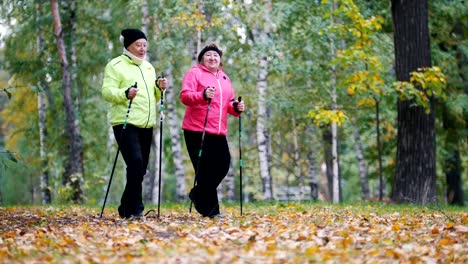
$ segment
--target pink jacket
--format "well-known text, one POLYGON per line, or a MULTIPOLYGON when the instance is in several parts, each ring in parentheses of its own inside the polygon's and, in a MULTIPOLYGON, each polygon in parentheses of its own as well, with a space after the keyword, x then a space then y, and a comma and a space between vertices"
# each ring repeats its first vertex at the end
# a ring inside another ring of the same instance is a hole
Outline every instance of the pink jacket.
POLYGON ((202 132, 208 104, 203 95, 204 90, 208 87, 215 87, 216 91, 214 97, 211 101, 206 128, 206 133, 218 135, 227 135, 227 113, 237 117, 239 113, 235 112, 233 105, 234 99, 234 93, 231 85, 231 81, 224 71, 218 70, 217 76, 210 71, 204 66, 199 64, 193 66, 185 75, 183 79, 181 91, 179 96, 181 101, 186 107, 185 113, 182 125, 182 129, 191 131, 202 132))

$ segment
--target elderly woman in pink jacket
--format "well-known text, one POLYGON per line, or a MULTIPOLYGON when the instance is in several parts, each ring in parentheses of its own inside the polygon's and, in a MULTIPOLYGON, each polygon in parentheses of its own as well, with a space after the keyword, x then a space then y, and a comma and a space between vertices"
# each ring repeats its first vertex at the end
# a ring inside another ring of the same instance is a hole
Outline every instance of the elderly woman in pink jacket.
POLYGON ((235 98, 230 79, 227 74, 223 71, 221 59, 223 54, 216 44, 209 44, 202 49, 198 56, 198 64, 193 66, 184 76, 180 96, 180 100, 186 107, 182 128, 184 132, 185 141, 191 161, 195 171, 195 180, 196 184, 189 193, 189 197, 200 214, 205 217, 216 218, 221 216, 216 189, 228 172, 230 164, 230 154, 226 136, 227 134, 228 114, 237 117, 245 110, 243 101, 238 102, 235 98))

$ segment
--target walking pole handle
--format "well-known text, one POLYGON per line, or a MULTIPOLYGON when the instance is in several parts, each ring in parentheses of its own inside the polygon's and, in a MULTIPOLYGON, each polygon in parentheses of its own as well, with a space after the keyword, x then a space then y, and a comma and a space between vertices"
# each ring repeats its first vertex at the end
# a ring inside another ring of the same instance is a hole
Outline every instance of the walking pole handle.
MULTIPOLYGON (((123 129, 125 129, 127 125, 128 118, 130 111, 133 100, 134 99, 130 99, 130 100, 127 110, 123 126, 123 129)), ((135 88, 137 88, 137 82, 134 82, 136 83, 132 86, 135 88)), ((122 137, 122 135, 120 139, 119 140, 119 144, 120 142, 120 141, 122 137)), ((123 135, 123 130, 122 133, 123 135)))

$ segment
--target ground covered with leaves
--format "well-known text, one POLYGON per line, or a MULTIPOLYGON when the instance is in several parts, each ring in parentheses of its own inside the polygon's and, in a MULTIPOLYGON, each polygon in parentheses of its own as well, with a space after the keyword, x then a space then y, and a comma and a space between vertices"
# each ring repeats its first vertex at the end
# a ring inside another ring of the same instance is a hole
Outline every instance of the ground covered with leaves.
POLYGON ((244 206, 244 213, 241 217, 237 206, 222 205, 223 218, 217 219, 202 218, 195 213, 189 214, 187 205, 163 206, 159 219, 154 212, 142 219, 119 219, 114 208, 106 208, 103 217, 99 218, 100 208, 55 206, 47 207, 0 207, 0 263, 468 263, 468 212, 462 208, 454 209, 434 209, 418 207, 403 207, 379 204, 357 205, 334 205, 307 203, 291 203, 287 204, 268 204, 244 206))

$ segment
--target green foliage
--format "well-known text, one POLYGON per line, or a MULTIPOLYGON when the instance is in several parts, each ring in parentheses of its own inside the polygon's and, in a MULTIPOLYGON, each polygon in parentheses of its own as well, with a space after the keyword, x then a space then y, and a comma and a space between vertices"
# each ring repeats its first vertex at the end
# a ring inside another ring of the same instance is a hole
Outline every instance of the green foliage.
POLYGON ((414 100, 415 104, 424 108, 426 113, 430 113, 431 109, 430 98, 434 98, 439 99, 443 101, 446 99, 446 91, 445 93, 446 84, 445 77, 440 68, 434 66, 434 67, 418 69, 417 71, 410 73, 411 77, 409 82, 396 82, 396 90, 398 93, 400 100, 414 100))
POLYGON ((19 158, 17 153, 13 153, 0 148, 0 205, 23 204, 28 203, 31 197, 31 189, 34 185, 32 183, 34 172, 29 170, 26 166, 25 162, 19 158))
MULTIPOLYGON (((204 11, 200 10, 198 1, 139 1, 77 1, 74 17, 64 1, 60 2, 66 44, 75 48, 76 64, 70 69, 76 78, 72 88, 84 146, 84 191, 88 203, 95 204, 102 200, 116 149, 108 130, 107 105, 100 96, 103 69, 107 61, 121 53, 120 30, 127 27, 142 28, 142 2, 148 3, 148 18, 149 58, 159 73, 171 71, 174 95, 178 95, 183 74, 191 65, 196 35, 200 33, 202 41, 216 41, 224 48, 223 66, 231 78, 237 96, 242 95, 248 110, 243 115, 243 149, 245 190, 251 200, 262 200, 256 144, 256 121, 258 58, 268 58, 267 94, 268 127, 272 133, 273 175, 276 186, 285 185, 287 176, 294 185, 300 175, 294 175, 293 131, 297 132, 300 152, 300 174, 307 175, 307 154, 314 149, 317 168, 323 160, 322 139, 319 130, 312 128, 314 124, 325 125, 331 122, 342 122, 339 135, 344 194, 349 201, 360 199, 358 173, 350 120, 357 123, 361 135, 371 183, 377 179, 377 159, 374 110, 377 102, 381 108, 384 176, 390 184, 394 168, 396 129, 395 91, 394 87, 392 29, 388 1, 338 1, 334 13, 330 14, 329 1, 272 1, 271 9, 265 1, 204 1, 204 11), (336 69, 339 111, 331 112, 331 69, 336 69), (269 28, 269 35, 255 38, 253 33, 269 28), (329 43, 333 38, 337 51, 332 57, 329 43), (77 24, 74 32, 70 26, 72 17, 77 24), (329 22, 332 14, 336 23, 329 22)), ((70 194, 61 181, 68 144, 64 136, 64 116, 62 102, 61 75, 50 12, 50 3, 46 1, 17 1, 5 0, 0 11, 0 22, 8 26, 9 33, 4 39, 4 55, 0 66, 12 76, 9 84, 2 79, 0 95, 7 104, 2 105, 0 142, 4 140, 10 153, 15 153, 18 163, 0 157, 0 166, 3 200, 13 203, 36 203, 40 201, 38 185, 41 170, 48 169, 50 173, 50 186, 56 203, 70 194), (36 101, 39 90, 47 96, 47 130, 46 148, 47 166, 40 163, 36 101), (9 199, 6 190, 11 188, 20 190, 9 199), (42 48, 37 47, 39 36, 42 40, 42 48)), ((438 131, 443 139, 466 138, 467 103, 466 88, 466 24, 467 8, 463 1, 436 0, 430 2, 433 61, 445 73, 446 89, 440 90, 441 86, 430 88, 431 95, 445 93, 447 101, 437 101, 452 113, 457 128, 450 132, 438 131)), ((175 191, 169 134, 165 134, 165 188, 164 199, 171 200, 175 191)), ((118 203, 125 180, 123 160, 119 159, 110 194, 110 204, 118 203)), ((237 169, 237 120, 231 118, 229 135, 233 166, 237 169)), ((184 149, 188 186, 192 181, 192 168, 184 149)), ((184 108, 176 99, 175 106, 180 121, 184 108)), ((447 150, 449 146, 441 141, 437 145, 447 150)), ((418 91, 411 96, 423 100, 418 91)), ((466 146, 466 141, 454 146, 466 146)), ((461 160, 467 161, 465 153, 461 160)))

